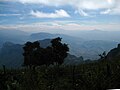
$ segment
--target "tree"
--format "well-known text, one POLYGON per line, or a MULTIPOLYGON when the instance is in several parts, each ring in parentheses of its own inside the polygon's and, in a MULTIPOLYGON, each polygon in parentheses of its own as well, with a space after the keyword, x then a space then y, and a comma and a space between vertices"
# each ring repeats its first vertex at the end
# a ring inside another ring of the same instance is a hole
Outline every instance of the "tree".
POLYGON ((23 57, 24 55, 24 65, 27 66, 32 67, 32 66, 34 67, 44 65, 50 66, 48 65, 53 64, 55 63, 59 65, 61 65, 64 61, 64 60, 67 56, 68 53, 67 53, 69 50, 68 45, 64 43, 63 45, 61 42, 61 38, 59 37, 57 38, 56 38, 52 40, 51 41, 52 45, 45 48, 40 47, 40 43, 38 41, 32 42, 34 43, 30 42, 27 42, 23 48, 24 50, 23 57))
POLYGON ((65 58, 67 57, 68 53, 67 53, 69 50, 68 45, 64 43, 64 44, 61 43, 61 39, 63 39, 59 37, 54 39, 50 42, 52 43, 53 55, 54 59, 53 57, 54 61, 55 62, 60 65, 61 64, 63 63, 65 58))
POLYGON ((99 54, 100 58, 100 59, 104 60, 102 59, 106 59, 106 52, 105 51, 101 54, 99 54))
POLYGON ((27 42, 23 48, 24 50, 23 57, 24 55, 24 65, 26 66, 30 66, 30 67, 34 65, 34 66, 39 64, 38 60, 39 56, 40 54, 41 56, 40 52, 42 48, 40 47, 40 43, 37 41, 33 42, 34 43, 31 42, 27 42))

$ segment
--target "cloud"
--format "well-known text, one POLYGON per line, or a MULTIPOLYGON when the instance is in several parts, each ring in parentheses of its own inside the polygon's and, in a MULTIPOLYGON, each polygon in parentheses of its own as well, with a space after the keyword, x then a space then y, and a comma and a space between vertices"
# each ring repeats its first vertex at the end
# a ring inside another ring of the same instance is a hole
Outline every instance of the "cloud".
POLYGON ((119 0, 68 0, 70 1, 66 0, 18 0, 19 2, 26 3, 37 3, 38 5, 38 3, 50 6, 59 6, 66 5, 70 5, 74 7, 76 7, 80 9, 97 9, 104 8, 108 8, 112 7, 115 3, 116 2, 119 0))
MULTIPOLYGON (((116 7, 112 9, 110 14, 113 15, 120 15, 120 6, 116 6, 116 7)), ((119 3, 120 3, 120 2, 119 1, 119 3)))
POLYGON ((76 4, 77 8, 81 9, 90 10, 96 10, 101 9, 108 8, 112 6, 112 4, 109 4, 107 0, 80 0, 79 4, 76 4))
MULTIPOLYGON (((88 16, 92 13, 91 12, 98 12, 99 10, 99 14, 104 14, 102 15, 106 14, 115 15, 120 15, 120 0, 0 0, 1 1, 5 1, 14 2, 12 1, 19 2, 24 4, 28 3, 26 4, 39 4, 47 6, 61 7, 64 6, 70 6, 76 10, 74 11, 80 12, 77 14, 80 14, 82 16, 88 16)), ((41 14, 47 15, 43 13, 45 12, 39 12, 40 15, 41 14)), ((39 13, 37 12, 38 13, 34 12, 32 13, 35 14, 37 16, 36 14, 39 13)), ((53 12, 52 14, 54 14, 53 12)), ((97 13, 93 13, 95 14, 97 13)))
POLYGON ((101 10, 100 14, 109 14, 111 11, 111 9, 106 9, 108 10, 102 11, 101 10))
MULTIPOLYGON (((68 5, 74 8, 79 12, 80 12, 79 14, 84 16, 88 16, 84 10, 88 10, 90 11, 97 10, 101 10, 99 9, 103 10, 103 11, 99 13, 104 14, 108 14, 108 11, 110 9, 114 12, 110 12, 113 14, 120 14, 120 7, 119 9, 120 5, 120 0, 10 0, 13 1, 19 2, 25 4, 25 3, 36 4, 40 4, 48 6, 54 6, 56 7, 68 5), (107 11, 104 11, 106 9, 107 11)), ((0 0, 1 1, 11 1, 9 0, 0 0)), ((38 13, 41 14, 45 14, 42 12, 38 13)))
POLYGON ((106 11, 101 11, 100 14, 104 14, 115 15, 120 15, 120 6, 116 6, 116 7, 110 9, 104 10, 106 11))
POLYGON ((18 1, 22 3, 37 3, 38 5, 38 3, 51 6, 59 6, 66 5, 70 5, 74 7, 77 7, 81 9, 96 9, 103 8, 107 8, 112 6, 113 3, 114 5, 115 0, 68 0, 70 1, 66 0, 16 0, 14 1, 18 1))
POLYGON ((89 16, 89 14, 82 10, 78 10, 78 12, 76 9, 75 13, 78 13, 82 16, 89 16))
POLYGON ((55 12, 53 13, 46 13, 39 11, 34 11, 32 10, 30 14, 38 18, 59 18, 70 17, 70 16, 65 10, 59 9, 61 10, 55 10, 55 12))
POLYGON ((0 16, 20 16, 22 14, 0 14, 0 16))
MULTIPOLYGON (((57 33, 61 31, 62 30, 68 31, 69 33, 69 31, 84 30, 94 30, 96 29, 103 30, 107 31, 106 30, 110 31, 111 29, 111 31, 114 30, 118 31, 120 27, 119 23, 107 23, 103 24, 99 23, 95 23, 91 25, 78 23, 75 23, 71 21, 72 22, 66 21, 68 22, 62 21, 55 21, 51 22, 42 22, 29 24, 25 24, 11 25, 0 25, 0 30, 5 29, 12 29, 19 30, 17 29, 29 32, 44 32, 42 31, 46 32, 50 32, 52 31, 57 33)), ((88 21, 89 24, 89 22, 93 23, 92 21, 88 21)))

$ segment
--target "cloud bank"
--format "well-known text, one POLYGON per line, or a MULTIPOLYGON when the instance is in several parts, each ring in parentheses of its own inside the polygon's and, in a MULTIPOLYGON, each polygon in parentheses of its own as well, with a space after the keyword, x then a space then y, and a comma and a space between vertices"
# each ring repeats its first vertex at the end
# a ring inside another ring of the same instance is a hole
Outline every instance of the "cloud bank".
MULTIPOLYGON (((64 6, 68 5, 76 9, 81 15, 82 12, 83 16, 88 16, 86 12, 84 10, 92 11, 97 10, 104 10, 99 13, 101 14, 105 14, 116 15, 120 15, 120 0, 10 0, 13 1, 19 2, 24 4, 28 3, 29 4, 40 4, 48 6, 56 6, 54 7, 64 6)), ((9 0, 0 0, 1 1, 11 1, 9 0)), ((39 14, 45 14, 41 12, 40 12, 39 14)))
POLYGON ((96 23, 96 24, 93 22, 91 20, 91 23, 94 23, 93 25, 83 24, 71 22, 72 23, 68 23, 66 22, 65 24, 65 21, 60 21, 62 22, 58 21, 55 21, 51 22, 43 22, 37 23, 27 24, 11 25, 0 25, 0 30, 7 29, 11 29, 22 30, 28 32, 37 32, 46 31, 48 32, 55 31, 53 32, 57 31, 57 32, 62 30, 65 31, 69 31, 67 32, 71 31, 88 30, 96 30, 96 29, 108 31, 107 30, 109 31, 111 30, 111 31, 113 30, 118 31, 120 27, 120 25, 115 23, 110 23, 102 24, 96 23))
POLYGON ((46 13, 38 11, 33 11, 33 9, 30 13, 31 15, 36 17, 39 18, 59 18, 70 17, 70 16, 65 10, 59 9, 61 10, 57 10, 53 13, 46 13))
POLYGON ((0 16, 21 16, 21 14, 0 14, 0 16))

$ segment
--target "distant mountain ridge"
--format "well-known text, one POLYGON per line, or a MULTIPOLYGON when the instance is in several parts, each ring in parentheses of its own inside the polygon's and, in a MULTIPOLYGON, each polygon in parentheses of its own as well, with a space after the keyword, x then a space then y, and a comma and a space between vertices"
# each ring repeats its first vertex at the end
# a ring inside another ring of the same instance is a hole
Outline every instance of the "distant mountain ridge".
POLYGON ((41 33, 35 33, 31 34, 29 39, 32 40, 39 40, 48 39, 52 39, 57 37, 61 37, 63 40, 68 41, 66 40, 77 41, 82 41, 83 39, 79 37, 80 38, 76 37, 75 37, 63 34, 54 34, 43 32, 39 32, 41 33))
MULTIPOLYGON (((14 68, 21 67, 23 63, 23 54, 22 56, 23 50, 23 45, 11 43, 12 42, 6 42, 5 44, 4 42, 2 49, 1 47, 0 56, 0 65, 6 65, 8 67, 12 67, 14 68)), ((68 57, 66 58, 64 63, 69 65, 70 64, 79 64, 83 62, 84 62, 84 58, 82 56, 78 57, 77 57, 74 55, 68 54, 68 57)), ((117 57, 120 57, 120 45, 118 45, 118 47, 113 49, 107 54, 107 58, 111 59, 111 60, 117 57)), ((50 44, 51 39, 44 39, 46 40, 41 40, 39 41, 42 48, 43 46, 44 48, 52 44, 50 44)))
MULTIPOLYGON (((8 38, 7 40, 8 42, 12 42, 16 44, 19 43, 19 44, 23 44, 28 41, 33 41, 46 39, 50 39, 58 37, 61 37, 62 38, 62 42, 63 42, 67 43, 70 48, 70 53, 73 55, 75 55, 79 57, 79 56, 83 56, 86 59, 96 59, 98 58, 98 54, 102 53, 104 51, 108 52, 111 49, 115 47, 118 43, 118 42, 111 41, 101 40, 88 40, 80 38, 67 35, 63 34, 54 34, 42 32, 38 33, 35 33, 31 34, 31 35, 22 31, 16 30, 17 31, 13 32, 15 30, 11 30, 10 34, 6 34, 8 33, 8 29, 7 31, 2 30, 1 32, 5 32, 0 34, 3 34, 3 36, 8 35, 9 40, 8 38), (12 39, 9 38, 12 37, 12 39)), ((0 42, 0 48, 1 48, 3 43, 7 41, 6 40, 6 37, 4 37, 5 39, 1 39, 1 37, 0 40, 3 40, 1 41, 0 42)), ((46 43, 48 44, 47 41, 46 43)), ((98 30, 97 32, 99 32, 98 30)), ((90 35, 89 37, 91 37, 90 35)))
POLYGON ((24 43, 27 39, 29 35, 29 34, 23 31, 17 30, 8 30, 4 29, 6 30, 0 30, 0 45, 1 47, 3 43, 8 42, 20 43, 24 43))
POLYGON ((61 37, 63 42, 67 43, 69 45, 70 49, 70 53, 73 55, 75 55, 79 57, 80 56, 82 56, 86 59, 98 59, 99 57, 98 55, 104 51, 108 52, 109 50, 115 47, 118 43, 113 41, 97 40, 87 40, 80 38, 67 35, 61 34, 55 34, 45 33, 41 32, 43 33, 37 33, 31 34, 30 38, 34 41, 35 40, 50 38, 52 39, 53 38, 57 37, 61 37))
POLYGON ((120 42, 120 38, 119 40, 120 36, 120 31, 107 31, 101 30, 95 29, 97 30, 89 30, 75 31, 70 31, 69 34, 66 32, 65 33, 65 34, 70 35, 82 38, 88 40, 104 40, 107 41, 105 40, 109 41, 113 41, 120 42))
MULTIPOLYGON (((23 54, 24 50, 23 52, 23 46, 25 45, 15 44, 10 42, 6 42, 5 44, 4 42, 2 49, 1 47, 0 56, 0 66, 3 65, 5 65, 7 67, 12 68, 10 67, 14 68, 18 68, 22 66, 24 58, 22 54, 23 54)), ((67 58, 65 60, 65 64, 78 64, 84 60, 81 58, 77 58, 76 56, 72 55, 69 54, 67 58)), ((51 45, 50 42, 52 40, 48 39, 44 39, 46 40, 39 40, 40 44, 41 47, 46 48, 46 47, 51 45)))
POLYGON ((6 65, 8 67, 19 67, 23 64, 20 62, 23 62, 23 55, 22 57, 23 48, 22 50, 23 45, 11 43, 12 42, 7 42, 3 44, 3 46, 0 51, 0 65, 6 65))

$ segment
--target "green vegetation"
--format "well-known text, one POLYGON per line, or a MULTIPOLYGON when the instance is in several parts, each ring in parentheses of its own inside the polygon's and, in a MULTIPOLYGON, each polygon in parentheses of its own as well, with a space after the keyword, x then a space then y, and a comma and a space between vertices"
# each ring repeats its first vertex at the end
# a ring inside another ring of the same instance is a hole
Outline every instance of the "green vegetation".
POLYGON ((62 44, 61 42, 61 38, 59 37, 57 38, 56 38, 52 40, 51 39, 51 43, 52 45, 45 48, 43 48, 41 47, 39 42, 38 41, 31 43, 33 42, 27 42, 23 48, 24 50, 23 57, 24 55, 24 64, 25 66, 29 66, 30 68, 32 67, 36 68, 34 67, 44 65, 48 66, 55 63, 55 64, 60 65, 64 62, 64 60, 67 56, 69 49, 67 45, 68 44, 62 44))
POLYGON ((67 52, 69 49, 66 44, 62 44, 61 42, 61 38, 56 38, 51 41, 52 45, 48 47, 44 48, 41 48, 38 42, 32 42, 34 43, 29 42, 25 44, 24 49, 24 63, 25 67, 18 69, 6 69, 4 65, 3 64, 3 69, 0 69, 0 90, 104 90, 109 89, 120 88, 120 46, 119 44, 117 48, 111 50, 107 55, 104 53, 100 55, 101 57, 101 59, 94 61, 85 62, 85 61, 80 64, 76 65, 68 65, 62 64, 64 62, 64 58, 67 56, 67 52), (52 57, 49 55, 52 49, 53 53, 52 51, 52 57), (31 68, 27 68, 26 66, 32 67, 36 67, 32 69, 31 68), (117 56, 113 58, 112 54, 116 55, 117 56), (30 59, 28 57, 29 55, 32 59, 30 59), (44 53, 39 53, 41 52, 46 52, 44 53), (52 60, 52 62, 48 61, 51 60, 52 60), (53 64, 56 63, 58 64, 53 64), (48 49, 48 53, 47 51, 48 49), (59 55, 59 59, 58 57, 59 55))
POLYGON ((52 65, 48 67, 44 66, 44 65, 39 67, 34 70, 23 68, 25 69, 10 70, 6 70, 6 73, 4 73, 2 69, 0 72, 0 84, 1 90, 104 90, 110 88, 120 88, 120 60, 111 61, 103 60, 105 61, 100 61, 88 63, 81 64, 76 66, 63 66, 63 65, 59 67, 55 65, 52 65), (17 88, 15 89, 5 89, 7 88, 17 88))

